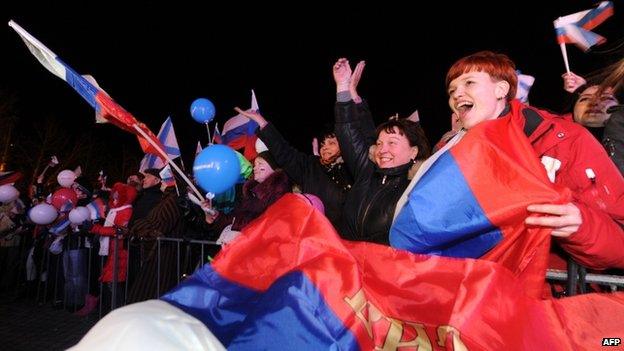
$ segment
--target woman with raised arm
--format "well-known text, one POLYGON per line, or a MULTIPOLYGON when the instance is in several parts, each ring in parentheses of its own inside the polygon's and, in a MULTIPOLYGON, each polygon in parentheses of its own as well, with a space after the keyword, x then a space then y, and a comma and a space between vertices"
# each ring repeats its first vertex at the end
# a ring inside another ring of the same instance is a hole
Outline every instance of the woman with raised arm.
POLYGON ((335 130, 345 163, 354 177, 354 183, 346 198, 343 217, 339 231, 344 238, 351 240, 361 240, 389 245, 389 231, 394 214, 395 205, 408 183, 408 173, 415 161, 427 159, 429 152, 428 142, 419 124, 407 119, 391 119, 376 128, 376 141, 372 161, 369 157, 370 139, 366 133, 367 125, 372 125, 372 117, 362 118, 350 89, 352 73, 348 60, 341 57, 333 67, 333 73, 337 88, 337 101, 335 111, 335 130))

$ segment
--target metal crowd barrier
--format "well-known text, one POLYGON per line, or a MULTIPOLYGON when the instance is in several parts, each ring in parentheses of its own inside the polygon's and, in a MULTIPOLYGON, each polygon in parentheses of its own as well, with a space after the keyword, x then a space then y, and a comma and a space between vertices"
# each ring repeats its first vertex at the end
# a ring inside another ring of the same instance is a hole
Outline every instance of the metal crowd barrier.
MULTIPOLYGON (((587 273, 585 269, 574 262, 569 260, 567 270, 560 270, 548 269, 546 275, 546 280, 550 282, 565 282, 566 287, 565 296, 570 296, 586 292, 586 287, 590 284, 595 284, 607 287, 611 292, 620 289, 624 289, 624 276, 618 275, 587 273)), ((206 247, 219 245, 213 241, 183 239, 183 238, 160 237, 156 239, 157 249, 157 273, 156 296, 160 297, 163 292, 160 291, 161 268, 161 252, 163 243, 172 243, 176 245, 175 255, 177 284, 184 278, 186 272, 182 272, 182 245, 185 245, 186 260, 194 269, 202 266, 207 262, 206 247), (190 259, 193 249, 199 245, 199 256, 196 260, 190 259)), ((64 288, 60 283, 59 274, 62 274, 60 262, 63 254, 54 255, 49 252, 48 248, 44 246, 39 274, 36 278, 37 283, 36 290, 36 301, 44 304, 48 303, 49 289, 53 289, 52 297, 55 302, 60 301, 59 291, 64 288), (50 262, 55 259, 56 267, 52 278, 50 262), (53 286, 49 285, 53 278, 53 286), (45 280, 41 275, 46 274, 45 280)), ((110 291, 110 310, 120 307, 118 301, 125 305, 127 301, 128 290, 135 278, 130 275, 133 270, 130 266, 132 252, 128 238, 124 239, 128 253, 126 264, 127 270, 126 283, 123 292, 120 292, 117 280, 118 267, 117 263, 118 247, 118 241, 111 237, 113 250, 113 278, 110 291), (123 299, 118 299, 119 293, 123 293, 123 299)), ((92 262, 93 248, 88 248, 87 267, 87 292, 91 289, 92 262)), ((98 281, 99 287, 99 319, 103 316, 103 295, 104 289, 102 281, 98 281)), ((106 256, 100 256, 99 263, 101 274, 106 256)), ((64 309, 69 296, 62 296, 64 309)), ((31 249, 21 247, 20 251, 27 250, 31 249)), ((79 299, 74 296, 73 303, 79 299)), ((21 261, 20 266, 26 263, 21 261)), ((21 267, 19 272, 24 272, 21 267)), ((21 253, 19 257, 25 257, 21 253)))
MULTIPOLYGON (((66 302, 71 296, 65 296, 63 283, 64 279, 60 280, 60 275, 63 275, 61 263, 64 252, 56 255, 52 254, 47 247, 43 247, 42 258, 38 273, 35 300, 41 304, 47 304, 50 296, 54 302, 62 301, 62 307, 66 309, 66 302), (53 259, 56 265, 51 265, 53 259)), ((214 246, 219 244, 213 241, 195 240, 178 238, 160 237, 156 239, 157 245, 157 273, 156 296, 160 297, 164 291, 160 292, 161 262, 161 251, 163 243, 171 243, 176 245, 176 275, 178 284, 185 276, 182 271, 181 265, 183 260, 182 253, 182 245, 186 245, 185 249, 188 257, 191 250, 199 246, 200 257, 190 265, 195 268, 200 267, 207 262, 206 245, 214 246)), ((124 289, 120 291, 120 285, 117 280, 119 267, 117 257, 119 251, 118 242, 114 237, 110 237, 112 242, 113 268, 112 282, 110 284, 110 310, 123 306, 127 303, 128 290, 136 276, 132 278, 130 264, 132 256, 129 239, 124 237, 124 242, 128 252, 126 261, 127 273, 124 289), (123 299, 118 299, 119 293, 123 294, 123 299)), ((92 248, 86 248, 87 252, 87 294, 91 289, 92 285, 91 280, 93 272, 91 265, 93 256, 99 254, 92 248)), ((103 317, 104 284, 98 279, 99 298, 98 303, 98 318, 103 317)), ((101 276, 107 256, 99 256, 99 271, 101 276)), ((80 297, 75 295, 73 301, 78 301, 80 297)), ((77 310, 76 304, 73 311, 77 310)))

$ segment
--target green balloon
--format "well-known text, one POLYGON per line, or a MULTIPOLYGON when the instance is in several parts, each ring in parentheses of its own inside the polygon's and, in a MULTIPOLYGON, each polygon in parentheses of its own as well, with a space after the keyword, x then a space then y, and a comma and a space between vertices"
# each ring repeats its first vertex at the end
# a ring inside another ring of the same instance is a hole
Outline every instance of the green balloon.
POLYGON ((239 180, 243 181, 249 178, 253 171, 253 166, 240 152, 236 151, 236 154, 238 157, 240 165, 240 176, 239 180))

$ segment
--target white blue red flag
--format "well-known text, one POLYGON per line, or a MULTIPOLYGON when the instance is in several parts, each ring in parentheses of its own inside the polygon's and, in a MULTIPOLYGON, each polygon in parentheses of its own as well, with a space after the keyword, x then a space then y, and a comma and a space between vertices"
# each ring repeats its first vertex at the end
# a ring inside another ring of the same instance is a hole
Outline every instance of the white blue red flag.
POLYGON ((66 64, 54 53, 15 22, 10 21, 9 26, 13 28, 20 36, 30 51, 39 61, 42 65, 52 73, 66 82, 95 109, 96 115, 103 118, 107 121, 126 131, 137 135, 140 145, 144 152, 149 153, 159 154, 157 147, 163 147, 155 136, 147 127, 119 105, 107 94, 95 84, 91 77, 86 77, 79 74, 66 64))
POLYGON ((517 99, 524 103, 528 103, 528 98, 530 90, 535 81, 535 79, 533 76, 522 74, 520 70, 516 71, 518 79, 517 87, 516 98, 517 99))
MULTIPOLYGON (((162 124, 158 134, 158 139, 164 147, 164 150, 170 159, 174 159, 181 156, 180 149, 177 140, 172 122, 171 117, 168 117, 162 124)), ((160 157, 156 155, 147 153, 141 162, 139 170, 142 172, 147 169, 152 168, 156 168, 161 169, 168 163, 160 157)))
MULTIPOLYGON (((255 132, 258 127, 257 123, 240 114, 238 114, 227 121, 223 127, 222 136, 222 144, 226 144, 236 150, 244 149, 243 154, 247 160, 253 160, 257 154, 255 148, 256 137, 255 132)), ((248 110, 258 111, 259 109, 254 91, 252 89, 252 95, 251 108, 248 110)))
POLYGON ((175 186, 176 182, 172 171, 170 165, 166 165, 160 172, 159 174, 163 184, 164 184, 168 187, 171 186, 175 186))
POLYGON ((589 50, 592 46, 606 42, 605 38, 595 33, 591 32, 591 29, 595 28, 614 13, 612 1, 603 1, 594 9, 579 12, 558 18, 554 23, 557 36, 557 40, 559 44, 570 43, 574 44, 584 51, 589 50))
MULTIPOLYGON (((587 345, 598 345, 606 335, 621 335, 624 318, 624 293, 582 295, 561 299, 541 299, 524 294, 525 284, 496 260, 464 259, 414 254, 378 244, 341 240, 328 219, 306 201, 292 194, 286 194, 243 230, 243 234, 222 249, 213 262, 202 267, 161 298, 204 324, 228 350, 492 350, 546 349, 551 350, 571 350, 592 349, 587 345)), ((538 232, 535 237, 549 241, 549 232, 538 232)), ((507 251, 521 254, 522 247, 512 246, 507 251)), ((133 325, 116 323, 121 330, 132 329, 133 325)))

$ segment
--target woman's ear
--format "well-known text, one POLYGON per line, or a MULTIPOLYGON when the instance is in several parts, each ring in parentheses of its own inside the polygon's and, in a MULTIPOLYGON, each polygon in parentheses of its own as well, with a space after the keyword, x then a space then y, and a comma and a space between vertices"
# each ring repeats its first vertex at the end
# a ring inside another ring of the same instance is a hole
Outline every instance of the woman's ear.
POLYGON ((415 161, 418 154, 419 148, 417 146, 413 146, 412 148, 411 146, 411 156, 410 158, 415 161))
POLYGON ((501 100, 506 98, 508 94, 510 89, 510 83, 504 80, 502 80, 496 83, 496 85, 495 93, 497 100, 501 100))

